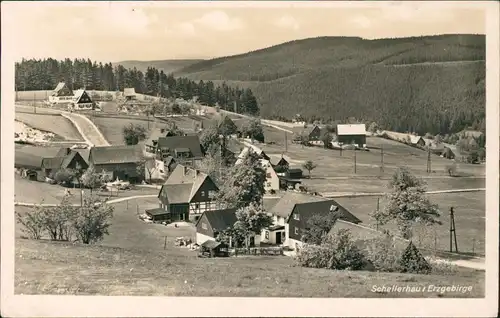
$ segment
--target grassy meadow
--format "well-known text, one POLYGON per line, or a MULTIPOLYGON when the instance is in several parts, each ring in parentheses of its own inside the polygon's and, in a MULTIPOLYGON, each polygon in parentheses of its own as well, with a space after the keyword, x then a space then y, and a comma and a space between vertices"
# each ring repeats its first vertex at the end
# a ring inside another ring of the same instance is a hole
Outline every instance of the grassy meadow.
POLYGON ((200 296, 321 297, 482 297, 484 293, 484 272, 461 268, 445 271, 438 270, 430 275, 419 275, 325 270, 298 267, 291 257, 262 257, 244 256, 229 258, 202 259, 197 257, 195 252, 174 245, 175 237, 194 237, 194 227, 174 227, 144 223, 138 219, 137 213, 156 205, 155 199, 138 199, 116 204, 110 234, 100 243, 93 246, 45 241, 33 241, 20 238, 19 229, 16 241, 16 254, 15 293, 32 294, 119 295, 200 296), (451 280, 456 284, 473 286, 473 292, 465 294, 453 293, 441 295, 437 293, 397 294, 384 294, 374 293, 370 290, 372 285, 403 284, 413 286, 448 284, 451 280), (165 235, 168 239, 164 250, 165 235))

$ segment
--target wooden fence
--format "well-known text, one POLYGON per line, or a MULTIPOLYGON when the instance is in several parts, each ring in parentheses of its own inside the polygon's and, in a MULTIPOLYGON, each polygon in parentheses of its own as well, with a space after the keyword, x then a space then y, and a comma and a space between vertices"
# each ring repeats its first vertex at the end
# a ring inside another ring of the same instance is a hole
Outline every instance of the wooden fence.
POLYGON ((245 255, 258 255, 277 256, 284 255, 282 247, 255 247, 250 249, 246 248, 237 248, 230 250, 230 255, 232 256, 245 255))

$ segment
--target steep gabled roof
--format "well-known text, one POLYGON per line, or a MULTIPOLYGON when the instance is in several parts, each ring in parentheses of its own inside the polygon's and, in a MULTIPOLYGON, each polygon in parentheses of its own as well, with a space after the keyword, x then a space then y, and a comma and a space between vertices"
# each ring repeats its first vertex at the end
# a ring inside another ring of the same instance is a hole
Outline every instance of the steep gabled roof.
POLYGON ((425 142, 421 136, 410 135, 410 142, 413 144, 419 144, 417 143, 421 140, 425 142))
POLYGON ((286 218, 291 214, 296 204, 300 203, 315 202, 320 202, 326 200, 323 198, 305 194, 295 192, 287 191, 285 194, 271 210, 270 212, 275 215, 286 218))
POLYGON ((340 135, 366 135, 366 128, 365 124, 340 124, 338 125, 337 126, 337 134, 340 135))
POLYGON ((60 169, 65 158, 66 157, 56 157, 52 158, 43 158, 42 161, 42 168, 49 169, 60 169))
POLYGON ((307 220, 316 214, 320 214, 329 212, 332 206, 338 209, 334 212, 337 219, 339 219, 356 224, 362 221, 356 217, 335 201, 329 198, 328 200, 313 202, 297 203, 292 211, 295 213, 300 213, 302 221, 307 222, 307 220))
MULTIPOLYGON (((214 231, 222 231, 227 229, 231 227, 235 224, 237 220, 236 215, 236 208, 229 208, 231 209, 215 210, 209 211, 205 211, 204 214, 207 220, 214 231)), ((201 220, 201 216, 200 218, 197 223, 201 220)))
POLYGON ((175 151, 175 149, 182 148, 188 148, 193 156, 194 157, 203 157, 204 155, 200 143, 199 137, 196 135, 189 135, 185 136, 178 136, 160 137, 158 140, 158 148, 167 148, 171 150, 171 151, 175 151))
POLYGON ((77 89, 74 93, 74 97, 75 103, 79 103, 82 97, 85 95, 89 98, 90 102, 92 102, 91 99, 90 95, 84 90, 82 89, 78 90, 77 89))
POLYGON ((354 223, 360 223, 361 221, 337 202, 331 199, 293 192, 287 192, 273 207, 270 211, 272 214, 288 219, 293 212, 300 213, 303 221, 308 221, 306 220, 315 214, 329 212, 332 206, 338 208, 336 213, 339 219, 354 223))
POLYGON ((201 186, 207 178, 210 179, 208 175, 198 170, 190 168, 180 164, 178 164, 172 172, 166 181, 164 185, 179 185, 188 184, 191 190, 189 194, 188 201, 190 201, 198 191, 201 186))
POLYGON ((69 90, 71 94, 71 88, 70 90, 68 86, 67 86, 65 82, 59 82, 54 90, 52 94, 52 96, 58 96, 60 91, 65 88, 65 87, 69 89, 69 90))
POLYGON ((157 145, 153 142, 158 142, 158 139, 162 137, 167 137, 169 132, 170 131, 166 128, 156 128, 152 130, 148 138, 145 143, 147 145, 154 146, 157 145))
POLYGON ((158 198, 165 198, 171 204, 175 204, 190 203, 190 195, 193 184, 191 183, 187 183, 185 184, 164 184, 160 190, 158 198))
POLYGON ((142 161, 143 157, 142 150, 136 145, 132 146, 113 146, 95 147, 91 148, 89 158, 92 162, 92 163, 97 165, 102 164, 109 164, 132 163, 136 163, 142 161))

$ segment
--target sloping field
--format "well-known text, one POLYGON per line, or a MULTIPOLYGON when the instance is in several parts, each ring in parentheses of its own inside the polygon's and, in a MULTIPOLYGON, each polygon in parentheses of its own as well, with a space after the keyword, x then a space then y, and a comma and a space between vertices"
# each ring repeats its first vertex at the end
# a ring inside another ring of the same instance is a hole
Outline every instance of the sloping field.
POLYGON ((44 131, 51 132, 67 140, 76 141, 82 141, 83 139, 80 134, 71 122, 67 119, 59 115, 55 114, 36 114, 28 112, 24 112, 16 111, 15 119, 33 128, 44 131))
MULTIPOLYGON (((354 173, 354 151, 348 150, 343 151, 326 149, 319 147, 305 147, 295 144, 291 144, 291 135, 288 135, 288 148, 284 147, 284 132, 266 126, 265 131, 266 142, 275 141, 275 145, 259 145, 266 153, 279 155, 283 153, 294 161, 291 165, 298 166, 310 159, 318 166, 312 172, 312 177, 334 177, 359 176, 377 176, 390 177, 398 167, 405 166, 409 168, 416 174, 420 176, 430 176, 427 172, 427 152, 395 141, 374 137, 367 138, 367 145, 371 151, 356 151, 356 173, 354 173), (384 173, 380 172, 381 160, 381 151, 379 147, 383 147, 384 157, 383 155, 384 173)), ((457 167, 457 171, 460 176, 485 176, 485 166, 460 163, 457 167)), ((432 176, 446 176, 445 167, 453 163, 449 160, 432 154, 431 160, 432 176)))
MULTIPOLYGON (((419 247, 445 251, 449 251, 449 230, 450 222, 449 211, 450 207, 454 207, 455 215, 455 221, 457 232, 457 239, 459 252, 466 253, 475 253, 484 255, 485 249, 485 192, 471 192, 467 193, 432 194, 428 195, 431 202, 439 205, 442 215, 440 218, 442 225, 427 226, 417 226, 414 235, 414 243, 419 247)), ((335 198, 339 203, 363 221, 363 225, 376 228, 376 223, 370 218, 369 214, 377 209, 377 197, 357 197, 355 198, 335 198)), ((393 224, 380 227, 380 229, 385 228, 392 230, 398 229, 393 224)), ((384 209, 385 203, 383 197, 380 201, 380 209, 384 209)))

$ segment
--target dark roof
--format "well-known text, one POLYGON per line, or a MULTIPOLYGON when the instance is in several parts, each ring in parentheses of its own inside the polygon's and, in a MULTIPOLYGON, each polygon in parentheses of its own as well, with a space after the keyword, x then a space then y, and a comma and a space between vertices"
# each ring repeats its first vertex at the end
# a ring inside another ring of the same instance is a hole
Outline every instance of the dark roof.
POLYGON ((169 156, 163 159, 164 163, 167 167, 169 166, 173 163, 175 163, 175 159, 171 156, 169 156))
POLYGON ((283 157, 281 157, 279 161, 275 164, 278 166, 285 165, 289 165, 288 161, 283 157))
POLYGON ((179 153, 183 153, 190 152, 190 149, 188 148, 184 148, 180 147, 182 148, 175 148, 175 151, 179 153))
POLYGON ((236 208, 229 208, 231 209, 215 210, 209 211, 205 211, 204 214, 207 220, 214 231, 222 231, 227 229, 231 227, 235 224, 237 220, 236 215, 236 208))
POLYGON ((42 163, 43 158, 40 156, 32 155, 24 152, 16 151, 15 152, 15 168, 20 168, 41 169, 42 163))
POLYGON ((186 183, 184 184, 167 184, 163 185, 160 191, 159 196, 160 197, 166 198, 169 204, 181 204, 190 202, 190 196, 193 185, 192 183, 186 183))
POLYGON ((219 242, 211 240, 208 240, 201 244, 201 246, 209 249, 213 249, 221 245, 221 242, 219 242))
POLYGON ((269 227, 268 230, 273 231, 281 230, 285 229, 285 226, 281 225, 276 225, 269 227))
POLYGON ((290 168, 286 171, 289 173, 302 173, 303 171, 302 169, 298 168, 290 168))
POLYGON ((285 194, 271 210, 270 212, 275 215, 280 216, 286 218, 291 214, 296 204, 300 203, 315 202, 320 202, 326 200, 323 198, 305 194, 294 192, 286 192, 285 194))
POLYGON ((159 138, 169 136, 170 132, 171 131, 167 128, 156 128, 152 130, 148 138, 145 142, 146 145, 155 146, 159 138))
POLYGON ((158 148, 168 148, 174 150, 180 148, 188 148, 193 156, 194 157, 202 157, 204 156, 203 152, 201 148, 199 137, 196 135, 190 135, 186 136, 178 136, 160 137, 158 140, 158 148))
POLYGON ((131 163, 135 163, 139 162, 143 159, 142 150, 136 145, 132 146, 115 146, 95 147, 91 148, 89 157, 93 164, 110 164, 131 163))
POLYGON ((168 212, 161 208, 155 208, 153 209, 145 210, 146 214, 153 216, 163 215, 168 214, 168 212))
POLYGON ((61 168, 63 162, 65 158, 66 157, 56 157, 52 158, 43 158, 42 161, 42 168, 49 169, 57 169, 61 168))
POLYGON ((284 217, 286 219, 290 216, 292 212, 299 212, 305 219, 315 214, 325 212, 329 212, 332 206, 337 206, 339 218, 346 221, 354 223, 360 223, 361 221, 334 200, 310 195, 292 192, 287 192, 270 211, 272 213, 278 216, 284 217))
POLYGON ((296 204, 293 211, 299 213, 304 221, 307 222, 307 219, 311 217, 316 214, 326 213, 330 211, 331 207, 334 206, 338 207, 338 209, 335 213, 338 219, 339 219, 356 224, 362 221, 356 217, 335 201, 329 198, 328 200, 316 202, 311 202, 296 204))

